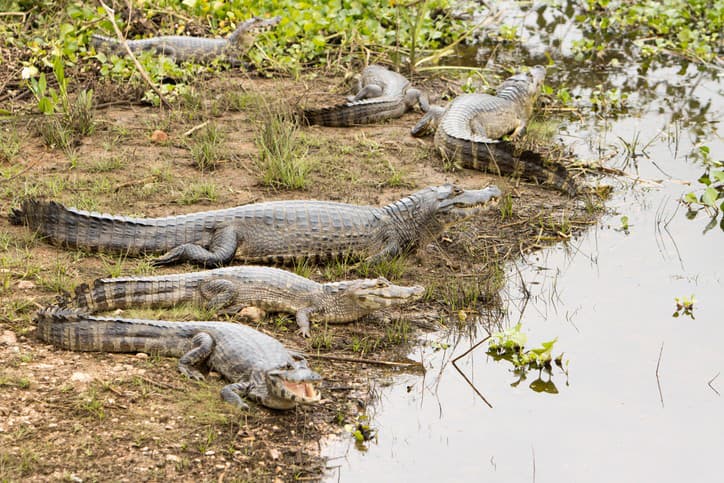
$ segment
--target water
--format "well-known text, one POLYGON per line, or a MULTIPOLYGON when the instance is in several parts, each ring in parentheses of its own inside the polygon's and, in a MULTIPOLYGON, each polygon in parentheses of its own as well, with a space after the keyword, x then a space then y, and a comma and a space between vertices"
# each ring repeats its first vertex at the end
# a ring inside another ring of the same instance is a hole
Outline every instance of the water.
MULTIPOLYGON (((603 217, 597 225, 566 246, 559 245, 531 255, 511 269, 506 294, 509 325, 521 321, 531 346, 558 337, 555 353, 563 351, 570 362, 568 377, 554 370, 555 394, 534 392, 527 387, 538 377, 533 372, 515 388, 509 385, 517 379, 504 361, 496 362, 485 355, 485 343, 457 363, 494 407, 488 408, 450 363, 477 342, 448 336, 449 350, 435 350, 429 345, 414 350, 411 358, 423 359, 428 371, 425 377, 407 375, 395 377, 392 385, 377 388, 379 399, 370 412, 377 435, 365 452, 358 451, 349 438, 329 445, 324 450, 330 461, 329 481, 534 481, 538 482, 585 481, 721 481, 721 455, 724 448, 724 328, 724 235, 718 225, 702 235, 709 219, 701 215, 689 221, 677 199, 698 186, 681 185, 680 180, 694 181, 703 171, 696 158, 699 145, 708 145, 715 160, 724 149, 716 128, 724 107, 722 88, 716 72, 691 66, 653 66, 645 72, 634 65, 621 65, 604 73, 572 68, 569 62, 548 81, 554 86, 562 81, 583 99, 599 85, 631 91, 629 114, 604 121, 592 116, 566 126, 563 137, 583 159, 597 159, 600 153, 611 156, 609 163, 647 180, 665 180, 661 183, 612 182, 617 190, 608 205, 615 212, 603 217), (694 318, 673 316, 675 297, 686 297, 695 295, 694 318), (647 156, 627 157, 623 141, 631 143, 638 138, 636 153, 644 150, 647 156), (628 216, 629 234, 620 229, 622 215, 628 216), (526 302, 521 286, 532 292, 526 302)), ((543 35, 528 35, 529 55, 535 59, 544 44, 559 46, 558 66, 575 31, 561 22, 550 31, 567 33, 555 43, 543 35)), ((523 16, 521 25, 536 24, 538 16, 523 16)), ((433 341, 445 336, 433 333, 433 341)))

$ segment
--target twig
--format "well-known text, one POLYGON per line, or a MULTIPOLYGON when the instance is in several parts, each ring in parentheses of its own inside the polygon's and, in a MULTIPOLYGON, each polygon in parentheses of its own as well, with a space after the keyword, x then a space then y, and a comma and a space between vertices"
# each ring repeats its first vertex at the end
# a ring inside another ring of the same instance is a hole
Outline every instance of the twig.
POLYGON ((195 126, 190 129, 184 133, 183 134, 184 138, 189 136, 198 130, 202 128, 207 125, 210 122, 207 120, 202 123, 195 126))
POLYGON ((720 374, 721 373, 717 373, 708 383, 708 385, 716 394, 720 396, 721 395, 717 389, 712 386, 712 382, 717 379, 720 374))
POLYGON ((181 390, 180 388, 161 382, 150 379, 143 376, 137 376, 142 380, 150 384, 164 389, 181 390))
POLYGON ((656 369, 656 377, 658 389, 662 406, 663 408, 664 406, 663 395, 662 393, 659 375, 659 371, 664 345, 664 343, 662 342, 658 359, 656 369))
POLYGON ((480 392, 470 380, 457 365, 457 361, 468 354, 491 337, 489 335, 468 349, 468 350, 451 361, 453 366, 465 380, 476 393, 485 403, 488 407, 493 408, 493 407, 488 401, 480 392))
POLYGON ((6 182, 14 179, 20 176, 35 166, 35 163, 32 162, 29 164, 24 168, 18 172, 6 178, 0 179, 0 182, 6 182))
POLYGON ((337 356, 318 354, 307 354, 311 357, 321 359, 338 361, 360 363, 382 365, 386 366, 407 367, 417 367, 424 370, 424 366, 418 362, 412 362, 408 363, 389 361, 360 358, 337 356))
POLYGON ((114 193, 119 191, 123 188, 130 186, 138 185, 145 182, 154 180, 156 176, 150 175, 152 176, 145 177, 141 179, 136 179, 116 185, 114 189, 114 193))
POLYGON ((171 106, 160 91, 154 84, 143 67, 139 62, 131 50, 128 44, 116 22, 114 10, 105 4, 103 0, 99 0, 100 5, 104 8, 113 27, 118 39, 135 65, 139 73, 146 82, 158 96, 161 104, 171 110, 171 106))

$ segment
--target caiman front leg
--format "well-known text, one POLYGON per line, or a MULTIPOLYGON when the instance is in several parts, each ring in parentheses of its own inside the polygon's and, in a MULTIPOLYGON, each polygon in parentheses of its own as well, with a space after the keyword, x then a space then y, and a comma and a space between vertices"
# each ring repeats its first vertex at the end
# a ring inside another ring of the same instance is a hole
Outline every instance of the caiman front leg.
POLYGON ((181 373, 192 379, 203 380, 205 376, 194 366, 199 366, 208 359, 212 352, 214 347, 214 340, 208 333, 200 332, 192 338, 193 348, 181 357, 179 360, 178 368, 181 373))
POLYGON ((221 391, 222 398, 227 402, 243 410, 249 409, 249 406, 240 395, 246 396, 254 389, 255 385, 252 381, 247 383, 234 383, 224 386, 221 391))
POLYGON ((188 261, 206 267, 218 267, 231 261, 235 255, 238 244, 236 230, 231 226, 226 226, 215 231, 208 249, 200 245, 192 243, 185 243, 174 248, 162 256, 151 261, 152 266, 159 266, 166 265, 188 261))
POLYGON ((306 338, 310 337, 310 316, 314 311, 316 309, 309 307, 303 308, 297 311, 296 316, 296 320, 299 328, 298 330, 302 336, 306 338))
POLYGON ((428 95, 424 92, 416 88, 409 88, 405 93, 405 102, 408 108, 414 107, 417 103, 425 114, 429 111, 431 106, 429 102, 428 95))
POLYGON ((434 105, 428 105, 428 108, 425 114, 416 124, 411 130, 411 135, 414 137, 421 137, 435 132, 442 116, 445 111, 445 107, 434 105))

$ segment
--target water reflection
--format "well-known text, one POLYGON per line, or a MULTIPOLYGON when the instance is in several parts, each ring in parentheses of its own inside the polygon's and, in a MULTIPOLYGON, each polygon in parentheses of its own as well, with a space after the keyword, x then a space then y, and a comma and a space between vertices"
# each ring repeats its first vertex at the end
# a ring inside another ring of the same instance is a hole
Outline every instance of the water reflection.
POLYGON ((718 229, 701 236, 711 220, 701 214, 690 221, 678 199, 697 188, 695 180, 706 170, 701 145, 720 156, 724 148, 716 128, 724 106, 719 72, 673 57, 633 62, 634 47, 624 41, 593 62, 577 62, 570 44, 588 34, 576 22, 577 2, 567 1, 557 4, 536 5, 505 3, 507 24, 517 26, 527 42, 512 51, 484 38, 479 54, 462 48, 456 61, 470 65, 486 65, 488 71, 502 74, 500 65, 547 64, 547 53, 556 62, 546 82, 555 89, 566 87, 585 115, 564 120, 562 137, 584 161, 608 155, 613 166, 624 166, 648 182, 634 184, 622 179, 609 207, 615 212, 573 244, 539 252, 511 268, 509 284, 502 296, 509 310, 472 333, 433 334, 430 341, 412 353, 429 368, 424 378, 397 376, 392 385, 380 389, 380 401, 371 411, 373 425, 380 431, 366 453, 344 451, 351 439, 325 449, 327 455, 346 454, 347 460, 340 469, 341 481, 617 481, 720 481, 719 457, 724 440, 719 374, 724 371, 724 354, 716 341, 724 339, 722 289, 724 258, 718 229), (555 365, 552 374, 536 370, 516 374, 509 361, 494 360, 479 343, 487 335, 521 321, 531 336, 542 342, 557 337, 570 363, 570 376, 555 365), (622 110, 590 111, 592 92, 616 89, 627 95, 622 110), (671 317, 678 297, 685 312, 684 298, 695 295, 694 321, 687 316, 671 317), (628 218, 628 233, 619 230, 623 214, 628 218))

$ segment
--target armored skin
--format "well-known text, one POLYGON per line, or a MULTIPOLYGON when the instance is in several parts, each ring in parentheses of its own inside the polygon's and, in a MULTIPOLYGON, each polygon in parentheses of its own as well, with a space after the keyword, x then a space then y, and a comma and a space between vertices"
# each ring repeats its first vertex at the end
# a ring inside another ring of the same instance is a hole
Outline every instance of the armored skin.
POLYGON ((363 206, 332 202, 307 200, 274 201, 205 212, 159 218, 135 218, 110 215, 67 208, 59 203, 28 199, 10 213, 10 223, 17 225, 25 225, 56 245, 131 255, 150 254, 164 254, 152 262, 157 265, 187 262, 212 267, 228 264, 236 255, 246 263, 285 263, 304 258, 323 260, 338 257, 350 257, 375 262, 401 253, 418 245, 422 240, 439 235, 449 225, 469 216, 500 196, 500 190, 494 186, 479 190, 466 190, 454 185, 446 184, 426 188, 383 207, 363 206))
POLYGON ((325 108, 304 110, 302 114, 303 119, 309 124, 314 124, 339 127, 373 123, 386 119, 398 118, 418 104, 424 112, 428 112, 429 106, 427 95, 419 90, 412 87, 410 83, 404 76, 378 65, 371 65, 364 69, 358 80, 357 95, 349 97, 347 103, 325 108))
MULTIPOLYGON (((226 38, 204 38, 189 36, 165 36, 126 41, 130 49, 135 55, 147 51, 169 57, 178 62, 183 61, 190 61, 200 63, 207 63, 219 58, 235 66, 241 65, 241 58, 251 46, 257 33, 277 25, 282 18, 278 16, 268 19, 254 17, 240 24, 235 31, 226 38)), ((121 43, 115 38, 94 34, 91 38, 91 44, 99 51, 119 55, 125 55, 126 51, 121 43)))
POLYGON ((523 135, 545 77, 545 67, 535 66, 526 73, 519 73, 505 80, 497 89, 495 95, 483 94, 465 94, 457 97, 445 108, 433 105, 412 130, 413 136, 420 136, 431 131, 435 132, 434 145, 444 159, 464 167, 489 172, 494 174, 512 176, 551 186, 573 196, 582 189, 561 164, 544 161, 540 155, 528 151, 519 156, 510 142, 503 140, 505 136, 513 139, 523 135))
POLYGON ((125 277, 98 279, 92 285, 82 284, 75 289, 75 297, 69 302, 74 306, 90 312, 110 311, 120 308, 168 308, 183 303, 189 303, 228 313, 235 313, 245 307, 253 306, 267 311, 291 313, 295 315, 301 334, 307 338, 310 334, 310 321, 317 322, 340 323, 351 322, 382 308, 397 306, 419 299, 425 291, 421 286, 408 287, 395 285, 383 278, 350 280, 322 284, 281 269, 257 266, 236 266, 198 272, 144 277, 125 277))
POLYGON ((321 381, 321 376, 309 368, 306 360, 302 355, 288 350, 277 340, 242 324, 204 321, 190 322, 170 322, 166 321, 96 317, 79 310, 50 306, 36 313, 37 336, 42 340, 61 348, 74 351, 141 352, 163 356, 179 357, 179 371, 192 379, 204 379, 199 368, 205 366, 216 371, 232 383, 222 388, 221 395, 224 400, 243 409, 249 408, 244 398, 275 409, 290 409, 299 404, 315 404, 321 399, 314 386, 321 381))

